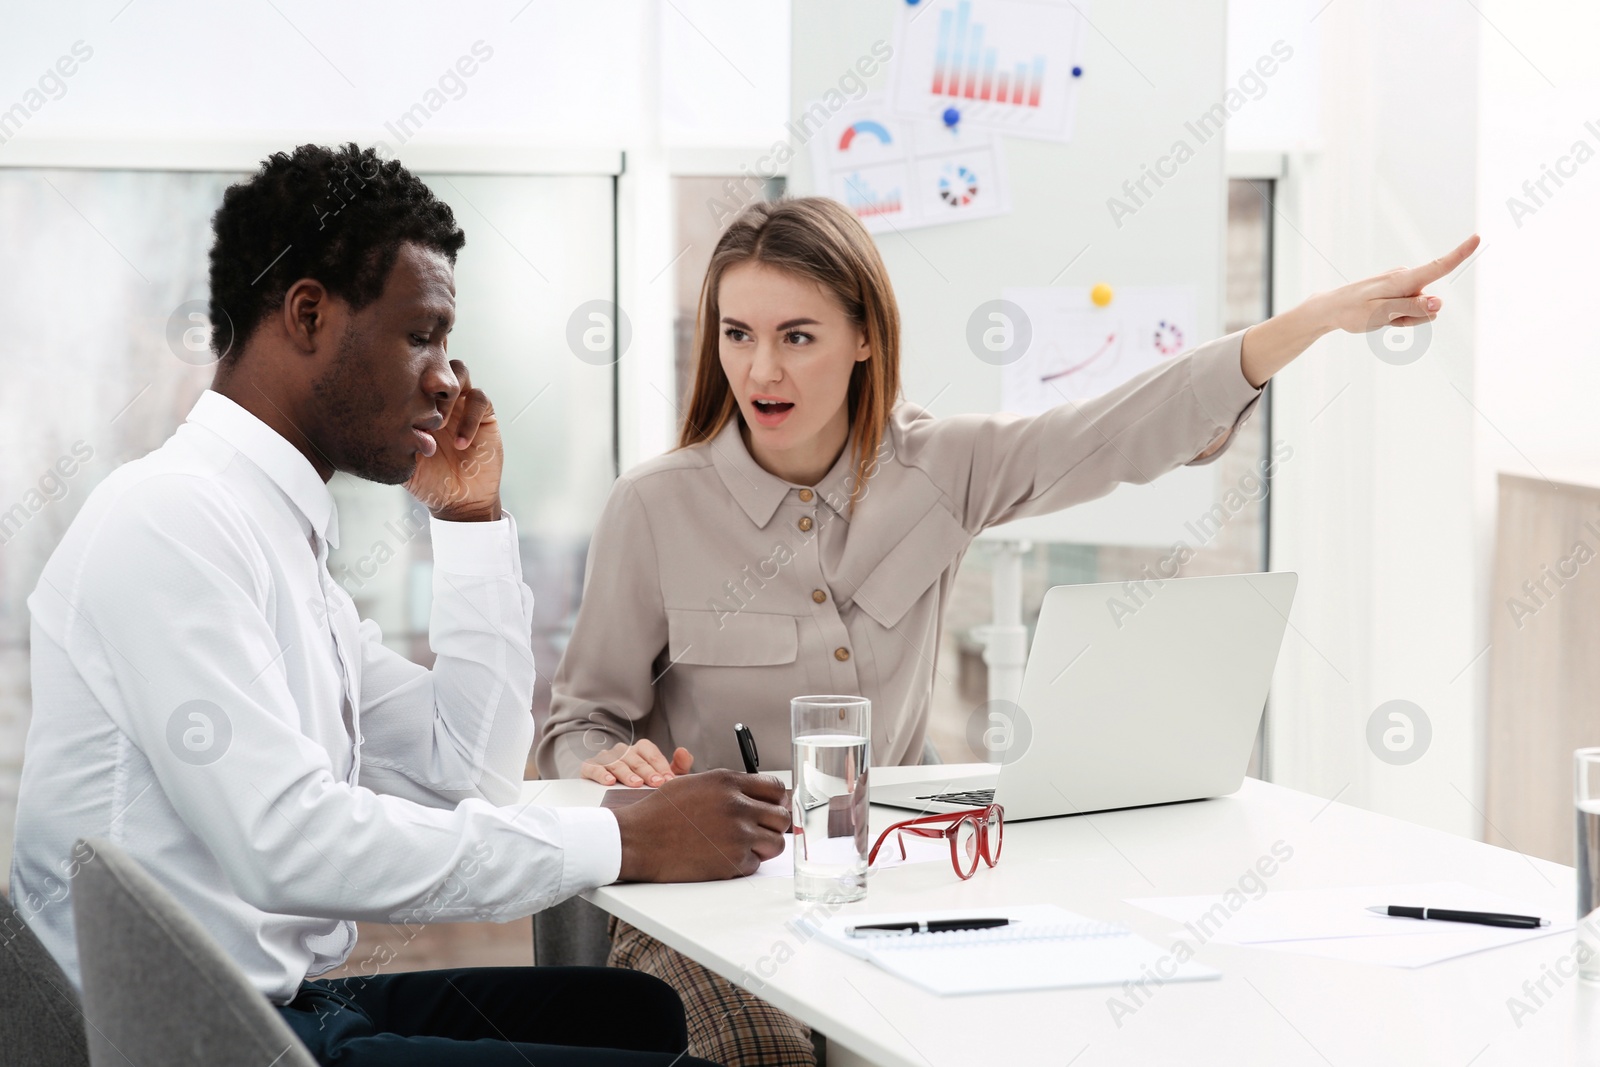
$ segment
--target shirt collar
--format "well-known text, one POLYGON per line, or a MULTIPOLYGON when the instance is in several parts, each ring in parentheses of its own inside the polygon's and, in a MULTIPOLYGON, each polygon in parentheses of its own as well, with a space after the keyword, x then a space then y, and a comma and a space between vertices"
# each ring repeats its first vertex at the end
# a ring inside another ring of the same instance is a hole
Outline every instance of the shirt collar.
MULTIPOLYGON (((708 443, 713 463, 726 488, 754 524, 763 528, 770 522, 778 507, 790 492, 806 487, 794 485, 768 472, 753 459, 744 443, 739 415, 734 414, 708 443)), ((853 450, 847 446, 828 473, 815 487, 817 497, 842 517, 847 518, 853 469, 853 450)))
POLYGON ((197 400, 186 421, 211 431, 253 463, 279 488, 330 548, 338 547, 337 515, 332 494, 309 460, 284 437, 234 401, 208 388, 197 400))

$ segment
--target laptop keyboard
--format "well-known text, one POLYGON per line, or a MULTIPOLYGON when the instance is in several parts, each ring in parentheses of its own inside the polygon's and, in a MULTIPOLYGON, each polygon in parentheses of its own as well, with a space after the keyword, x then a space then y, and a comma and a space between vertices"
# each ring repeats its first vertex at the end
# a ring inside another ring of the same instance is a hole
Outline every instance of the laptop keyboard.
POLYGON ((986 807, 994 802, 995 789, 991 788, 964 791, 941 793, 924 796, 918 796, 914 799, 939 802, 972 807, 986 807))

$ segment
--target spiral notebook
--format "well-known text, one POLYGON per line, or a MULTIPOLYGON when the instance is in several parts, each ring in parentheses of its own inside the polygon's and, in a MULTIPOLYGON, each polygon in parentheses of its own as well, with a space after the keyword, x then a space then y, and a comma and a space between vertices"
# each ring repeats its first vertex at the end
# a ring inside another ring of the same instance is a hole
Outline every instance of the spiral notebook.
POLYGON ((802 937, 814 937, 940 996, 1112 985, 1143 979, 1152 985, 1220 977, 1218 970, 1189 961, 1179 961, 1172 951, 1136 935, 1125 925, 1094 920, 1052 905, 1020 906, 847 915, 816 922, 800 917, 790 921, 802 937), (864 938, 848 937, 846 928, 861 924, 980 916, 1013 919, 1010 926, 981 930, 864 938))

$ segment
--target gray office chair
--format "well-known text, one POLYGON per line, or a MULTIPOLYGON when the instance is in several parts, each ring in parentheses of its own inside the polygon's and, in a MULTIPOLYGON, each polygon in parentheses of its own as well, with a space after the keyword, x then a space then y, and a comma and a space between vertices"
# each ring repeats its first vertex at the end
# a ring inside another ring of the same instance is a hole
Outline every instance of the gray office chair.
POLYGON ((252 987, 240 969, 170 894, 121 849, 102 839, 78 843, 91 849, 94 857, 83 865, 71 890, 88 1031, 89 1062, 94 1067, 127 1067, 128 1063, 186 1067, 213 1067, 220 1064, 271 1064, 275 1067, 316 1067, 315 1061, 264 996, 252 987))
MULTIPOLYGON (((0 896, 0 1061, 39 1067, 86 1067, 90 1064, 82 1011, 77 993, 55 961, 8 901, 0 896)), ((49 906, 65 907, 59 900, 49 906)))

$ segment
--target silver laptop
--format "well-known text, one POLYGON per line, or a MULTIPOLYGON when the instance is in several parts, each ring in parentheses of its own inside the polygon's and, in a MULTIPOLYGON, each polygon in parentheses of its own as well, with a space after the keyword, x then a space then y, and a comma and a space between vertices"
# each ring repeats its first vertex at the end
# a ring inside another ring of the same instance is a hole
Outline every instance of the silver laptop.
POLYGON ((987 767, 964 776, 932 765, 918 782, 872 785, 871 802, 932 813, 964 809, 999 801, 1010 821, 1211 798, 1240 788, 1256 737, 1298 579, 1293 572, 1278 572, 1050 588, 1044 598, 1017 705, 988 705, 987 734, 999 742, 987 767))

